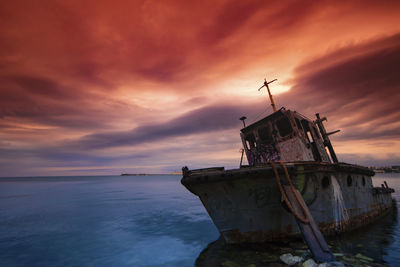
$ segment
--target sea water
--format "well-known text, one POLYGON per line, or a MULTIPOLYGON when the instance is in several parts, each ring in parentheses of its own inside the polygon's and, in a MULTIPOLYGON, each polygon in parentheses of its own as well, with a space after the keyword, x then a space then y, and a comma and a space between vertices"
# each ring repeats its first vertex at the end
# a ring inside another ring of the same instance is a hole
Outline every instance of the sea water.
MULTIPOLYGON (((0 266, 193 266, 197 257, 208 244, 218 238, 219 234, 198 198, 185 189, 180 183, 180 176, 98 176, 96 177, 48 177, 0 178, 0 266)), ((373 225, 360 231, 340 236, 335 239, 336 248, 345 252, 360 253, 394 266, 400 266, 400 230, 398 212, 385 217, 373 225)), ((396 189, 395 197, 400 201, 400 174, 387 175, 383 174, 373 178, 374 184, 378 186, 385 180, 396 189)))

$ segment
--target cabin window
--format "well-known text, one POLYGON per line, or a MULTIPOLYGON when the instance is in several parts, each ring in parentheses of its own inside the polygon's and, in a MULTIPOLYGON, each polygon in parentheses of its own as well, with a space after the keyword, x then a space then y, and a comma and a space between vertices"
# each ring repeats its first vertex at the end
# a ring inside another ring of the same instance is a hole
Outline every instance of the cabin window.
POLYGON ((287 117, 283 117, 276 122, 276 123, 280 136, 283 137, 288 135, 292 132, 292 128, 289 119, 287 117))
POLYGON ((245 136, 245 139, 247 147, 249 150, 255 147, 256 147, 256 143, 255 138, 253 134, 249 134, 245 136))
POLYGON ((325 151, 329 158, 329 161, 332 162, 333 162, 332 157, 328 148, 326 147, 325 146, 325 151))
POLYGON ((297 118, 295 118, 296 124, 298 129, 301 130, 302 130, 302 127, 299 119, 297 118))
POLYGON ((347 181, 347 185, 350 187, 352 184, 352 177, 349 175, 348 174, 347 181))
POLYGON ((301 121, 301 123, 303 127, 304 131, 310 131, 309 124, 308 126, 308 121, 304 119, 301 121))
POLYGON ((309 142, 312 143, 314 142, 312 135, 310 131, 307 131, 307 137, 309 142))
POLYGON ((271 127, 268 125, 263 127, 262 127, 258 129, 258 133, 259 137, 264 144, 269 144, 273 142, 273 139, 271 131, 271 127))
POLYGON ((301 125, 302 123, 302 127, 307 138, 310 143, 314 142, 313 141, 312 134, 311 136, 310 128, 308 122, 309 121, 307 121, 303 119, 302 118, 301 125))
MULTIPOLYGON (((311 126, 311 125, 307 120, 303 119, 301 122, 305 134, 308 141, 311 145, 313 156, 316 162, 317 161, 321 161, 321 156, 318 148, 316 143, 315 142, 313 135, 311 132, 312 130, 313 132, 315 128, 311 126)), ((315 136, 315 133, 314 134, 315 136)))
POLYGON ((365 178, 366 177, 362 176, 362 184, 364 187, 366 183, 365 178))

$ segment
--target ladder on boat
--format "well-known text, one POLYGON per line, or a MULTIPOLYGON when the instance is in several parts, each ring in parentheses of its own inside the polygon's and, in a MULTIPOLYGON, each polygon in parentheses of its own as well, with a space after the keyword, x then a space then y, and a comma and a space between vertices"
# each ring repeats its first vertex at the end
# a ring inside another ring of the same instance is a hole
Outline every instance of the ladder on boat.
POLYGON ((335 261, 335 259, 329 248, 327 243, 314 220, 301 194, 293 185, 290 178, 284 162, 278 161, 282 167, 289 185, 282 185, 274 162, 270 162, 273 169, 278 186, 287 206, 292 214, 293 214, 301 231, 303 239, 310 249, 314 259, 319 262, 326 262, 335 261))

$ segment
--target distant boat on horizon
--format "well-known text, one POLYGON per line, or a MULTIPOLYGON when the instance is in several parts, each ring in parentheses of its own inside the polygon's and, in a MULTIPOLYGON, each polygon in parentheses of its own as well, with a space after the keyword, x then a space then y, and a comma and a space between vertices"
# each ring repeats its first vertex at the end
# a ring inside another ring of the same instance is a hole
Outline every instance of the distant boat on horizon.
POLYGON ((182 171, 173 171, 175 172, 164 174, 166 173, 162 174, 163 173, 159 174, 154 174, 140 173, 134 174, 136 173, 130 174, 132 173, 123 173, 119 176, 160 176, 177 175, 182 175, 182 171))

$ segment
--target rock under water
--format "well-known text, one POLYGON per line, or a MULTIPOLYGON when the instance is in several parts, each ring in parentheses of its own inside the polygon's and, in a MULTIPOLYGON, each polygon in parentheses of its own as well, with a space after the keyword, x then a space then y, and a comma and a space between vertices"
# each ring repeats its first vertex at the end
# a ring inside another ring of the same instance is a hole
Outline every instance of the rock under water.
POLYGON ((234 245, 225 243, 223 239, 219 239, 209 244, 199 255, 195 263, 195 267, 257 267, 270 266, 274 267, 287 266, 317 267, 350 266, 374 266, 379 267, 387 265, 379 263, 368 257, 359 253, 355 255, 347 254, 342 252, 338 252, 331 246, 337 261, 328 263, 317 263, 312 257, 311 253, 303 242, 299 241, 287 243, 276 243, 248 244, 234 245))

